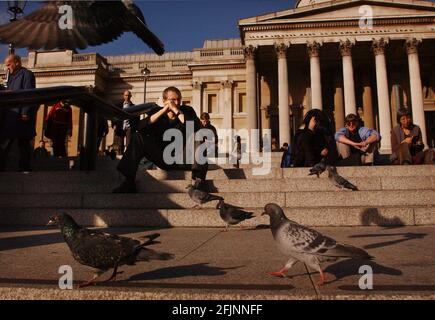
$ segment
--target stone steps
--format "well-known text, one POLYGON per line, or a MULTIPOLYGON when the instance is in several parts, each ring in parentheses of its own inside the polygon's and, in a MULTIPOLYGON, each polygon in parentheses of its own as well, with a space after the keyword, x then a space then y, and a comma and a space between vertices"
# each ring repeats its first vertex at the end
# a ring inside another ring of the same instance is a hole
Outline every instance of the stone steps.
MULTIPOLYGON (((87 226, 106 227, 224 227, 225 223, 220 219, 218 210, 213 208, 191 209, 141 209, 111 208, 85 209, 66 207, 56 208, 3 208, 0 212, 0 226, 44 226, 55 212, 65 212, 71 214, 79 224, 87 226)), ((316 207, 309 208, 301 207, 283 208, 288 218, 304 225, 313 226, 382 226, 390 227, 404 225, 435 225, 435 213, 433 207, 421 206, 361 206, 359 207, 326 207, 322 208, 316 207)), ((268 216, 261 216, 263 208, 245 208, 245 210, 254 213, 254 218, 241 223, 238 227, 255 227, 269 224, 268 216)))
MULTIPOLYGON (((314 176, 300 178, 264 179, 255 183, 251 180, 238 179, 226 180, 221 179, 215 180, 207 180, 207 191, 214 193, 222 192, 226 193, 233 192, 243 193, 252 192, 277 192, 310 191, 339 191, 324 175, 319 179, 314 176)), ((61 180, 35 184, 27 181, 4 181, 0 182, 0 194, 74 194, 79 193, 83 194, 106 193, 110 193, 114 186, 121 181, 117 180, 105 179, 104 182, 99 179, 88 178, 68 180, 60 187, 61 180), (87 181, 84 185, 83 181, 87 181)), ((431 176, 424 176, 422 177, 406 177, 406 184, 403 183, 404 177, 349 177, 349 181, 357 186, 359 190, 404 190, 435 189, 435 177, 431 176)), ((140 179, 137 183, 139 193, 186 193, 186 186, 191 182, 186 180, 158 180, 140 179)))
MULTIPOLYGON (((319 177, 308 176, 308 168, 273 168, 267 176, 252 175, 252 168, 210 170, 207 176, 209 190, 224 197, 227 203, 251 209, 259 216, 265 204, 275 202, 284 208, 288 216, 301 223, 320 226, 361 225, 379 224, 384 225, 420 225, 435 224, 435 166, 423 166, 342 167, 338 168, 340 174, 359 187, 360 191, 341 190, 331 185, 325 173, 319 177)), ((113 169, 106 168, 97 171, 33 172, 29 174, 0 173, 0 226, 22 225, 43 226, 49 217, 58 210, 69 212, 77 216, 83 224, 99 226, 165 226, 218 227, 223 225, 215 208, 217 201, 204 204, 201 209, 191 209, 195 203, 188 197, 185 188, 190 181, 190 172, 167 172, 160 170, 140 170, 137 175, 139 194, 112 194, 111 190, 122 181, 122 176, 113 169)), ((257 217, 244 224, 250 226, 269 223, 265 217, 257 217)))
MULTIPOLYGON (((245 207, 263 208, 268 203, 273 202, 284 207, 307 207, 305 208, 380 206, 435 206, 435 190, 384 190, 376 191, 372 190, 355 192, 337 189, 337 191, 322 191, 318 192, 306 191, 282 192, 260 192, 238 193, 234 192, 222 193, 216 193, 224 198, 227 203, 238 206, 245 207)), ((55 193, 43 197, 39 194, 0 195, 0 208, 96 208, 128 208, 173 209, 190 208, 195 204, 186 193, 149 193, 127 194, 83 194, 79 193, 73 194, 67 193, 63 194, 55 193)), ((216 200, 201 205, 205 208, 212 208, 216 206, 216 200)))

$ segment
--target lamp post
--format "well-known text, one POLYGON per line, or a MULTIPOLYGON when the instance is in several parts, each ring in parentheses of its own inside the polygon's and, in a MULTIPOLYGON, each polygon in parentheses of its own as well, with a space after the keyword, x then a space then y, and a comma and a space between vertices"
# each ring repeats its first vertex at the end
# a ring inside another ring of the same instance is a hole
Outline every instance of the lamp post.
MULTIPOLYGON (((10 22, 16 21, 17 20, 17 16, 23 14, 25 6, 27 1, 7 1, 9 15, 10 13, 12 17, 11 16, 10 22)), ((8 55, 11 55, 15 53, 15 51, 12 43, 10 43, 9 46, 8 55)), ((7 70, 6 74, 5 85, 4 85, 7 89, 7 85, 9 76, 9 70, 7 70)))
MULTIPOLYGON (((22 15, 24 11, 27 1, 7 1, 8 9, 9 14, 12 16, 10 20, 10 22, 16 21, 18 15, 22 15)), ((12 43, 10 44, 9 45, 9 55, 14 54, 15 51, 12 43)))
POLYGON ((144 103, 146 103, 146 85, 147 79, 148 79, 151 72, 147 67, 147 65, 145 65, 145 69, 144 67, 141 71, 144 77, 144 103))

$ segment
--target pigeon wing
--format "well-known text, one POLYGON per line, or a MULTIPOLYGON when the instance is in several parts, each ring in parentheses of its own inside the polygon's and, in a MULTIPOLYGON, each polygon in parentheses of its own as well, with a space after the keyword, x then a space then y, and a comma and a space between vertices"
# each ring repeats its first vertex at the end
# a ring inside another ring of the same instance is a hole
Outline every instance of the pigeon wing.
POLYGON ((119 265, 134 254, 140 242, 136 240, 107 233, 96 230, 91 230, 82 228, 75 237, 68 242, 74 257, 78 261, 82 264, 101 269, 107 269, 119 265))
POLYGON ((15 47, 26 47, 32 50, 42 49, 46 50, 59 49, 83 49, 89 46, 94 46, 113 41, 126 31, 133 31, 146 43, 150 45, 158 54, 163 53, 163 45, 159 48, 158 44, 160 40, 135 16, 130 13, 121 1, 49 1, 44 6, 19 20, 0 26, 0 42, 7 43, 13 43, 15 47), (59 28, 59 22, 64 13, 59 13, 60 5, 68 5, 72 8, 73 18, 73 24, 72 29, 63 29, 59 28))
POLYGON ((287 244, 290 250, 295 252, 311 254, 325 257, 338 258, 344 258, 348 257, 357 258, 370 258, 367 252, 361 249, 348 245, 338 243, 332 238, 325 236, 313 229, 300 225, 290 220, 286 227, 287 233, 286 231, 287 244))

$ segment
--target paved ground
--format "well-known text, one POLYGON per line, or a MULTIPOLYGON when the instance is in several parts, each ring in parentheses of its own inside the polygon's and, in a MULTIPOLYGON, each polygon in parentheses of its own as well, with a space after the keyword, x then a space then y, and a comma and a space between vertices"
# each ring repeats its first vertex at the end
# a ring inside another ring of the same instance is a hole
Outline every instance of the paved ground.
MULTIPOLYGON (((174 260, 143 263, 132 266, 124 266, 116 282, 78 290, 59 290, 58 285, 60 265, 72 265, 76 284, 91 277, 90 270, 74 261, 58 230, 54 229, 0 229, 0 299, 14 298, 79 299, 91 298, 118 299, 311 299, 370 299, 374 298, 389 299, 435 298, 435 227, 408 227, 392 228, 370 227, 315 228, 337 240, 365 248, 376 260, 363 263, 370 266, 374 273, 373 290, 361 290, 358 285, 361 275, 357 273, 361 263, 347 260, 328 264, 325 269, 329 279, 328 283, 319 288, 315 285, 319 274, 312 271, 308 273, 305 265, 299 263, 290 270, 287 278, 274 278, 267 273, 278 270, 286 261, 286 257, 279 252, 275 246, 269 229, 241 230, 231 230, 227 232, 217 228, 179 228, 152 230, 161 233, 162 244, 155 245, 155 249, 171 252, 176 256, 174 260)), ((134 237, 138 237, 150 231, 141 229, 112 228, 107 231, 134 237)))

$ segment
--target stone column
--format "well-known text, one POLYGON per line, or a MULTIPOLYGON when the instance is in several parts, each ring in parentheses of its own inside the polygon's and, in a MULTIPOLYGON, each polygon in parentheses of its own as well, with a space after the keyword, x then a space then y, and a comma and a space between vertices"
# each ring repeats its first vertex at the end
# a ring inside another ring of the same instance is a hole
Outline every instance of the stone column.
POLYGON ((426 148, 428 147, 426 135, 425 117, 424 113, 423 96, 419 62, 418 51, 419 40, 413 38, 406 41, 405 46, 407 51, 409 68, 410 86, 411 98, 412 110, 413 122, 421 128, 424 143, 426 148))
POLYGON ((232 103, 232 93, 233 81, 230 80, 220 81, 222 93, 222 104, 221 104, 223 116, 222 128, 224 129, 228 129, 232 128, 232 116, 233 112, 232 103))
POLYGON ((375 56, 377 89, 379 122, 380 134, 382 138, 381 143, 381 147, 379 151, 382 154, 391 154, 391 142, 390 138, 391 134, 391 117, 389 96, 387 70, 385 58, 385 49, 387 42, 382 37, 381 39, 373 41, 372 48, 375 56))
POLYGON ((334 111, 335 125, 337 130, 343 127, 344 125, 344 110, 343 93, 342 80, 341 78, 338 74, 337 77, 334 82, 335 82, 334 104, 334 111))
POLYGON ((321 44, 315 41, 311 43, 308 43, 307 48, 308 54, 310 58, 310 68, 311 90, 311 108, 316 108, 322 110, 322 96, 321 79, 321 75, 319 53, 321 44))
POLYGON ((357 112, 356 108, 355 95, 354 81, 352 59, 351 55, 351 51, 353 44, 348 39, 345 41, 340 41, 339 48, 340 46, 340 51, 342 56, 343 70, 343 81, 344 93, 345 115, 351 113, 356 114, 357 112))
POLYGON ((362 100, 363 100, 364 122, 366 127, 374 128, 374 121, 372 97, 372 89, 371 72, 364 72, 362 76, 363 76, 363 95, 362 100))
POLYGON ((275 49, 277 54, 278 62, 278 98, 279 120, 279 144, 281 147, 283 143, 286 142, 290 144, 290 127, 289 104, 289 94, 288 77, 287 60, 286 55, 288 47, 286 44, 280 43, 282 44, 275 44, 275 49))
POLYGON ((257 113, 256 76, 255 55, 257 48, 251 45, 244 48, 244 53, 246 61, 246 93, 247 115, 247 129, 257 129, 257 113))
POLYGON ((194 109, 198 117, 200 117, 201 113, 202 101, 202 82, 198 81, 193 81, 192 86, 193 87, 192 94, 192 106, 194 109))

